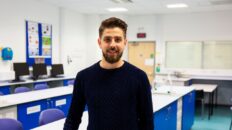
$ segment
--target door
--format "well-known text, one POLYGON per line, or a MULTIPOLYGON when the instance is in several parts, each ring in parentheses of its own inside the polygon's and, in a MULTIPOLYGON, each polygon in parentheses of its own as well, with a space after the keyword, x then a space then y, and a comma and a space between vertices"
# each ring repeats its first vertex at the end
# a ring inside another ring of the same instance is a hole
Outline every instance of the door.
POLYGON ((128 61, 132 64, 136 66, 146 72, 147 75, 151 84, 153 84, 154 76, 155 58, 155 42, 129 42, 128 47, 128 61))

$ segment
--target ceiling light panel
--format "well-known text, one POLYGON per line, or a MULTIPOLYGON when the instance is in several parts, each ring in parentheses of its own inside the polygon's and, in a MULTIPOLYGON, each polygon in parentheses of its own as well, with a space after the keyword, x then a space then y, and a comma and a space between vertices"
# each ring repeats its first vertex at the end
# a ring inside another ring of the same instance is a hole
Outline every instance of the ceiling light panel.
POLYGON ((111 12, 124 12, 128 11, 128 9, 120 7, 116 7, 112 8, 108 8, 107 10, 111 12))
POLYGON ((183 3, 178 3, 174 4, 169 4, 165 7, 170 8, 187 8, 189 6, 187 4, 183 3))

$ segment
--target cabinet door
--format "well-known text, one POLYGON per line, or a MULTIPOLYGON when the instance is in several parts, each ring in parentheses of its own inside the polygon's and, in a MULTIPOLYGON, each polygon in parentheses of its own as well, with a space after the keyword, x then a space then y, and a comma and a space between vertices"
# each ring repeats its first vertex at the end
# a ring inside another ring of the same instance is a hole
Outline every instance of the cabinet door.
POLYGON ((167 130, 167 123, 166 125, 167 121, 167 108, 164 108, 160 110, 156 112, 155 111, 154 118, 154 130, 167 130))
POLYGON ((72 95, 71 94, 69 95, 62 96, 51 98, 51 100, 50 101, 52 105, 50 106, 53 108, 57 108, 61 110, 65 113, 65 116, 67 116, 71 102, 72 95))
POLYGON ((10 86, 1 86, 0 88, 0 92, 1 92, 5 95, 11 94, 10 93, 10 86))
POLYGON ((18 119, 23 125, 24 130, 30 130, 32 128, 38 127, 39 117, 41 111, 46 109, 47 107, 47 100, 39 100, 41 101, 36 101, 28 103, 18 105, 17 107, 17 111, 18 119))
POLYGON ((12 118, 17 120, 17 106, 12 106, 8 107, 0 108, 0 118, 12 118))
POLYGON ((69 85, 68 82, 70 80, 63 80, 63 86, 68 86, 69 85))
POLYGON ((175 101, 175 102, 171 104, 166 108, 167 110, 167 125, 166 123, 167 127, 167 130, 176 130, 177 126, 177 101, 175 101))
POLYGON ((182 130, 190 130, 194 122, 195 105, 195 91, 193 91, 189 93, 183 97, 183 101, 182 116, 182 130))
POLYGON ((154 114, 154 126, 155 130, 176 130, 177 124, 177 103, 176 101, 171 104, 163 108, 154 114))

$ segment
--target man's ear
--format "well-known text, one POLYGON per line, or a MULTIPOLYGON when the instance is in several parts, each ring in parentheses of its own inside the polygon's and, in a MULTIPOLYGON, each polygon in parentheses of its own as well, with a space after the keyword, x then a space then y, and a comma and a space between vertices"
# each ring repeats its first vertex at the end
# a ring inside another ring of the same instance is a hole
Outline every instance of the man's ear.
POLYGON ((125 46, 128 44, 128 40, 126 38, 125 40, 125 44, 124 42, 125 46))
POLYGON ((99 36, 98 40, 98 44, 101 49, 101 40, 99 36))

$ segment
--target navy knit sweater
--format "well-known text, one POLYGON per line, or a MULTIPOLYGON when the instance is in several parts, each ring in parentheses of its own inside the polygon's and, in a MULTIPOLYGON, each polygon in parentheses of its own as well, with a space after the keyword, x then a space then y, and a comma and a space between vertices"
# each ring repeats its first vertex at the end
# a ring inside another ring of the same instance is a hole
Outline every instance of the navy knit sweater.
POLYGON ((64 130, 77 130, 81 121, 82 114, 84 110, 86 103, 88 107, 89 121, 87 130, 154 130, 153 121, 153 116, 152 101, 149 81, 145 73, 141 70, 125 61, 122 67, 114 69, 105 69, 101 68, 99 62, 84 70, 78 73, 75 81, 73 93, 73 97, 68 115, 64 125, 64 130))

